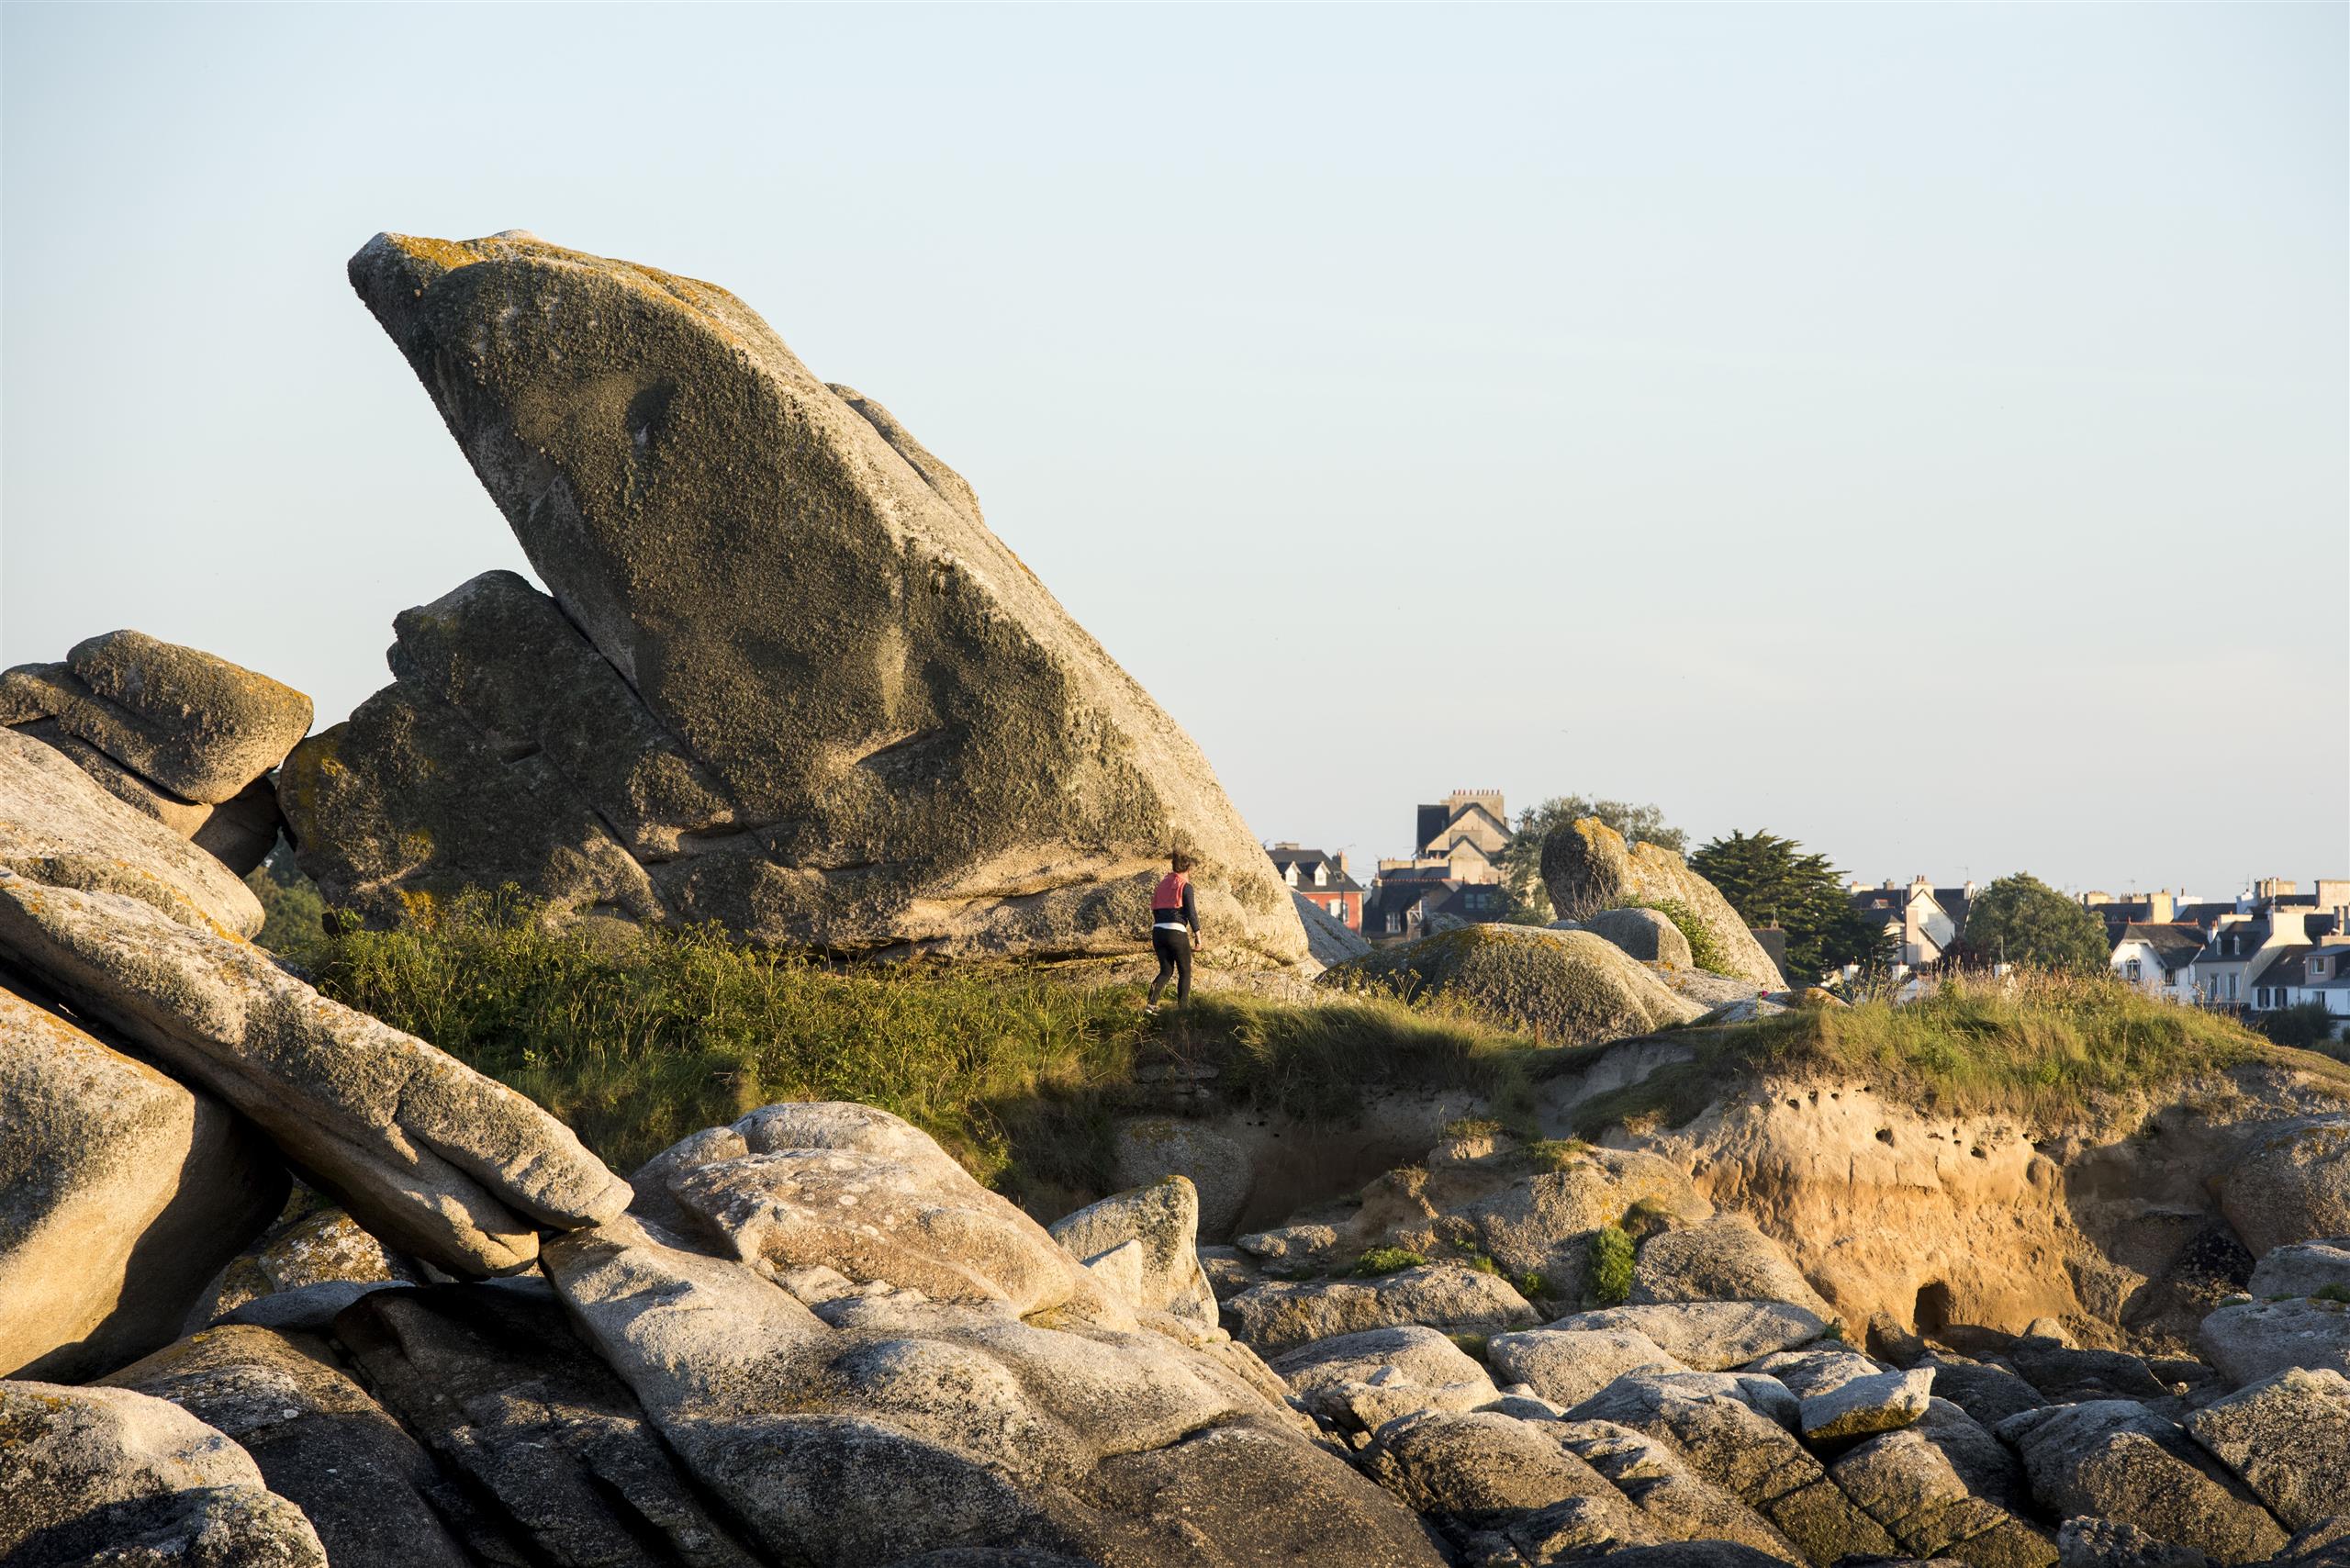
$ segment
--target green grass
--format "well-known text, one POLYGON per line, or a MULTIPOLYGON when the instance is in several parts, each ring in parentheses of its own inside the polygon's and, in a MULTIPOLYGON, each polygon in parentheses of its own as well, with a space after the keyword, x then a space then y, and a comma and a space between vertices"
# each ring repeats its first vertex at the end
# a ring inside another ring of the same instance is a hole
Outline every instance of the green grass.
POLYGON ((1619 1226, 1608 1225, 1593 1231, 1587 1245, 1589 1256, 1587 1290, 1595 1304, 1602 1307, 1619 1305, 1628 1299, 1633 1280, 1636 1250, 1631 1237, 1619 1226))
POLYGON ((1389 1246, 1374 1248, 1363 1253, 1350 1272, 1357 1277, 1377 1277, 1427 1265, 1430 1260, 1420 1253, 1404 1249, 1389 1246))
POLYGON ((1190 1008, 1143 1016, 1139 985, 1079 981, 1041 967, 922 964, 848 968, 742 946, 711 929, 650 931, 543 924, 526 900, 471 894, 401 930, 323 933, 297 955, 325 993, 424 1038, 539 1101, 623 1172, 688 1134, 780 1099, 833 1098, 876 1103, 928 1130, 979 1176, 1018 1197, 1107 1190, 1113 1127, 1119 1114, 1159 1107, 1135 1070, 1159 1062, 1214 1067, 1214 1087, 1226 1103, 1315 1120, 1344 1120, 1382 1083, 1472 1091, 1495 1105, 1530 1109, 1538 1046, 1444 1011, 1366 993, 1289 1005, 1235 992, 1196 993, 1190 1008))
POLYGON ((2081 1111, 2100 1096, 2158 1089, 2261 1061, 2291 1067, 2350 1097, 2350 1063, 2278 1046, 2218 1014, 2161 1002, 2112 977, 2020 974, 2002 979, 1961 976, 1908 1005, 1874 998, 1847 1008, 1808 1007, 1743 1025, 1677 1031, 1673 1037, 1695 1049, 1695 1058, 1577 1107, 1575 1124, 1585 1133, 1614 1124, 1678 1126, 1698 1114, 1738 1078, 1761 1069, 1799 1076, 1855 1079, 1923 1108, 1956 1114, 2003 1112, 2047 1124, 2081 1111))

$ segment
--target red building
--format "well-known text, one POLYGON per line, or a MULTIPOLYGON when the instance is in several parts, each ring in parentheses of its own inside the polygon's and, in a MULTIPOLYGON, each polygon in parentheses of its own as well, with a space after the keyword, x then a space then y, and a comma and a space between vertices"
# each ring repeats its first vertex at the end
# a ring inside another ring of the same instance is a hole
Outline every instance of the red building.
POLYGON ((1354 932, 1361 932, 1363 889, 1348 876, 1344 853, 1333 857, 1288 841, 1269 846, 1268 852, 1279 875, 1299 895, 1315 903, 1354 932))

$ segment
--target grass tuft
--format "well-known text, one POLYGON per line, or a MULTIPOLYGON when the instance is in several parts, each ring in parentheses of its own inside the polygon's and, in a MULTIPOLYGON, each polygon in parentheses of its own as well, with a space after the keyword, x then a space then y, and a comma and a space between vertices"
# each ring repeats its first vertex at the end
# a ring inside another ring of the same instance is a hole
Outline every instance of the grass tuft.
POLYGON ((1430 1260, 1420 1253, 1404 1249, 1390 1246, 1374 1248, 1363 1253, 1350 1272, 1357 1277, 1377 1277, 1427 1265, 1430 1260))
POLYGON ((1595 1229, 1588 1243, 1588 1292, 1596 1305, 1603 1307, 1620 1305, 1628 1299, 1633 1280, 1636 1249, 1631 1237, 1620 1226, 1610 1225, 1595 1229))

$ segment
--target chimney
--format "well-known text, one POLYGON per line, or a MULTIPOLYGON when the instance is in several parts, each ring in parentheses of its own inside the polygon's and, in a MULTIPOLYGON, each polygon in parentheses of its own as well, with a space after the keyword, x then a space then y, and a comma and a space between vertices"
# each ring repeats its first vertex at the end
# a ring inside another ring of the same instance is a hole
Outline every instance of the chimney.
POLYGON ((1343 875, 1348 873, 1348 857, 1346 852, 1341 849, 1333 857, 1334 863, 1339 873, 1343 875))

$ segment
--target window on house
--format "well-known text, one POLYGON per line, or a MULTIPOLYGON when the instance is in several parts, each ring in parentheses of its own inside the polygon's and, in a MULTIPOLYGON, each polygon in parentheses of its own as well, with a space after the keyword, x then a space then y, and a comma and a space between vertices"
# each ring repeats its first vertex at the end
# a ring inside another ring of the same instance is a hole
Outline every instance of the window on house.
POLYGON ((1285 868, 1284 877, 1288 885, 1294 887, 1298 885, 1299 879, 1297 867, 1292 863, 1285 868))
POLYGON ((1315 870, 1315 881, 1317 886, 1324 886, 1327 884, 1327 868, 1326 864, 1316 864, 1315 870))
POLYGON ((2126 963, 2126 972, 2128 980, 2134 982, 2142 979, 2142 961, 2132 958, 2126 963))
POLYGON ((2238 979, 2236 975, 2231 974, 2226 979, 2226 990, 2227 999, 2232 1002, 2238 999, 2238 979))
POLYGON ((1400 933, 1402 929, 1402 918, 1400 914, 1390 913, 1386 918, 1386 929, 1389 934, 1395 934, 1400 933))
POLYGON ((2265 987, 2255 989, 2255 1006, 2265 1009, 2268 1005, 2269 989, 2265 987))

